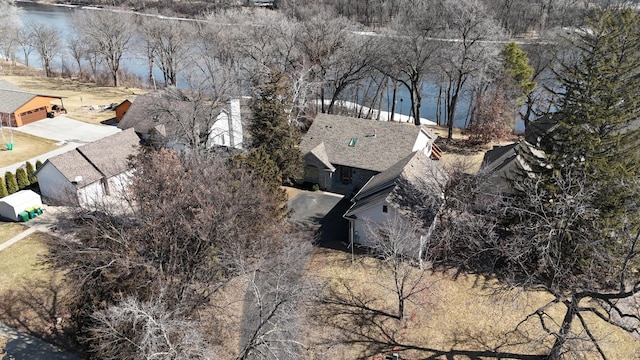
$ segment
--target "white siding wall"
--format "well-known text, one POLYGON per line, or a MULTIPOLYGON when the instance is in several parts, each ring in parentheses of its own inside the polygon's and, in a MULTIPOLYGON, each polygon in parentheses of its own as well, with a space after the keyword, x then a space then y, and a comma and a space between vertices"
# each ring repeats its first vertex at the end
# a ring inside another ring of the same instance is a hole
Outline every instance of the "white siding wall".
POLYGON ((373 226, 370 224, 376 224, 379 226, 383 226, 388 219, 395 218, 396 214, 396 209, 386 203, 388 212, 384 213, 382 204, 367 209, 357 214, 357 219, 353 220, 354 242, 361 245, 370 245, 372 242, 368 235, 369 232, 368 227, 373 226))
POLYGON ((105 194, 101 179, 100 180, 87 185, 82 188, 78 189, 78 199, 81 206, 85 207, 89 207, 95 204, 100 203, 105 194))
POLYGON ((49 199, 55 202, 69 204, 77 201, 76 194, 76 187, 68 181, 51 163, 45 163, 42 168, 38 172, 38 181, 41 194, 45 199, 49 199))
POLYGON ((131 176, 133 175, 133 171, 128 171, 112 177, 108 179, 109 192, 111 196, 117 196, 124 195, 127 189, 131 183, 131 176))
POLYGON ((425 155, 430 156, 431 156, 432 147, 433 139, 430 138, 424 131, 420 131, 412 150, 413 152, 418 151, 422 151, 425 155))
POLYGON ((240 105, 240 99, 233 99, 228 103, 229 110, 224 110, 219 114, 211 128, 207 144, 210 147, 215 145, 220 146, 233 147, 238 149, 242 149, 243 141, 243 131, 241 122, 240 105))

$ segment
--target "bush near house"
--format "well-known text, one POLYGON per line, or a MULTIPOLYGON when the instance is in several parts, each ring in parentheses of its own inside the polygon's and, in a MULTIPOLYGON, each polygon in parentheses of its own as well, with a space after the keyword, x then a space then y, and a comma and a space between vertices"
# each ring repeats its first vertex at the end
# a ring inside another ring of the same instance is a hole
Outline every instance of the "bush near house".
POLYGON ((20 190, 28 188, 30 186, 30 182, 28 179, 27 173, 25 169, 21 167, 16 170, 16 178, 18 187, 20 190))
POLYGON ((6 180, 2 177, 0 177, 0 198, 2 198, 8 196, 8 193, 5 181, 6 180))
POLYGON ((28 160, 25 165, 29 183, 32 185, 36 184, 37 182, 37 178, 35 175, 34 177, 35 169, 34 167, 28 160))
POLYGON ((20 190, 19 189, 16 179, 13 173, 9 171, 8 170, 5 174, 5 180, 8 193, 8 194, 12 194, 15 193, 20 190))

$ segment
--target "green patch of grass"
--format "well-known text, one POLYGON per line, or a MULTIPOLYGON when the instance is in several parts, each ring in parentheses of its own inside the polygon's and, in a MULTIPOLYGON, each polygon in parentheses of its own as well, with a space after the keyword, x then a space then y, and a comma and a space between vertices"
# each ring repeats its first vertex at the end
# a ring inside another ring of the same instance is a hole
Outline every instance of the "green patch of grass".
POLYGON ((0 293, 18 285, 25 279, 45 279, 48 273, 39 264, 39 255, 45 254, 47 250, 45 246, 45 234, 39 233, 35 233, 18 242, 10 247, 0 252, 0 293))
POLYGON ((26 227, 22 225, 17 223, 13 223, 9 222, 5 223, 0 222, 0 244, 1 244, 22 232, 22 231, 26 230, 26 227))
MULTIPOLYGON (((25 162, 30 159, 56 149, 55 141, 42 138, 22 133, 18 131, 13 131, 13 141, 14 145, 13 150, 9 151, 5 145, 5 141, 10 141, 10 134, 7 129, 3 129, 2 132, 6 140, 3 140, 0 136, 0 167, 8 166, 17 163, 25 162)), ((4 174, 0 174, 0 176, 4 176, 4 174)))

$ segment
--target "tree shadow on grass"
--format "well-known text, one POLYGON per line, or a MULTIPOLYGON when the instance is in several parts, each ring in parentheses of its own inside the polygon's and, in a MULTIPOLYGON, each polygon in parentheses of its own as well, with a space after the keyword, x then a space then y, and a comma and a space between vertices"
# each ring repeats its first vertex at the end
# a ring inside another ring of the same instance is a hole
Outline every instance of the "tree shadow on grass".
POLYGON ((17 286, 0 294, 0 321, 8 326, 62 348, 72 351, 77 351, 81 348, 75 340, 75 329, 68 320, 68 300, 65 294, 64 284, 59 276, 53 275, 46 279, 25 279, 17 286))
POLYGON ((361 359, 373 358, 378 359, 389 358, 396 352, 401 358, 420 359, 469 359, 473 360, 488 359, 545 360, 545 355, 520 353, 500 350, 529 340, 520 337, 512 343, 513 339, 501 340, 496 346, 495 337, 490 334, 470 333, 461 328, 461 333, 451 340, 449 348, 430 347, 428 343, 417 343, 411 339, 412 331, 417 331, 422 325, 417 317, 410 315, 399 320, 396 314, 384 307, 385 300, 376 291, 365 291, 347 282, 341 281, 335 283, 319 298, 317 308, 314 314, 314 319, 318 326, 327 329, 324 333, 332 335, 318 340, 317 347, 337 352, 352 351, 349 357, 361 359))

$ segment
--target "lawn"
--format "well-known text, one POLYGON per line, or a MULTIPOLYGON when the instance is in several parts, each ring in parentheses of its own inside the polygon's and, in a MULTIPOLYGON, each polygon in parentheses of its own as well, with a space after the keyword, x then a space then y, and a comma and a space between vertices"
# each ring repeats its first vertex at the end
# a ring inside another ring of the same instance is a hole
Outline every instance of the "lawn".
MULTIPOLYGON (((13 139, 14 145, 13 150, 8 151, 3 140, 0 144, 0 167, 8 166, 17 163, 24 162, 39 155, 43 154, 56 149, 55 141, 42 138, 22 133, 18 131, 13 131, 13 139)), ((8 129, 3 129, 4 138, 9 142, 10 136, 8 129)), ((1 177, 5 174, 0 174, 1 177)))
MULTIPOLYGON (((446 353, 452 350, 469 351, 497 351, 521 354, 541 354, 547 352, 554 339, 541 329, 538 320, 534 318, 522 325, 518 333, 511 332, 521 320, 551 299, 550 295, 544 292, 496 291, 496 283, 477 276, 453 276, 439 272, 427 272, 421 281, 426 290, 415 297, 413 302, 407 305, 403 322, 391 318, 385 322, 386 331, 395 331, 396 338, 407 344, 413 344, 424 348, 437 349, 446 353)), ((350 254, 333 250, 319 249, 309 265, 308 273, 337 290, 345 294, 346 283, 354 294, 365 294, 367 298, 378 297, 371 304, 378 309, 390 312, 395 311, 393 293, 383 287, 394 285, 387 283, 383 274, 377 270, 377 260, 364 257, 356 257, 355 265, 351 265, 350 254)), ((585 316, 601 346, 610 359, 640 359, 640 342, 622 330, 602 322, 595 318, 585 316)), ((360 350, 367 349, 370 345, 350 345, 338 344, 328 349, 330 358, 358 358, 360 350)), ((338 338, 335 329, 329 326, 312 330, 313 337, 332 339, 338 338)), ((562 320, 562 304, 549 310, 556 321, 562 320)), ((422 358, 429 354, 408 351, 402 354, 405 358, 422 358)), ((586 359, 599 358, 587 345, 582 354, 586 359)), ((348 326, 357 323, 345 316, 348 326)), ((454 358, 466 359, 470 357, 458 354, 454 358)), ((576 323, 575 331, 582 331, 576 323)))
MULTIPOLYGON (((38 263, 40 255, 47 252, 44 242, 44 234, 38 233, 34 233, 18 242, 6 249, 0 252, 0 293, 3 293, 10 289, 14 289, 27 279, 34 280, 46 278, 47 274, 38 263)), ((0 229, 4 230, 4 226, 0 229)))
POLYGON ((8 240, 17 235, 26 229, 26 227, 20 224, 11 222, 0 222, 0 244, 1 244, 8 240))
MULTIPOLYGON (((62 100, 70 118, 91 123, 98 123, 115 117, 115 112, 111 110, 104 110, 104 107, 114 103, 118 104, 130 97, 148 92, 147 90, 137 88, 119 87, 106 87, 96 86, 95 84, 71 79, 59 78, 47 78, 43 76, 33 75, 5 75, 0 78, 8 81, 15 85, 31 92, 55 95, 64 97, 62 100)), ((11 72, 11 67, 7 62, 0 63, 6 72, 11 72)))

